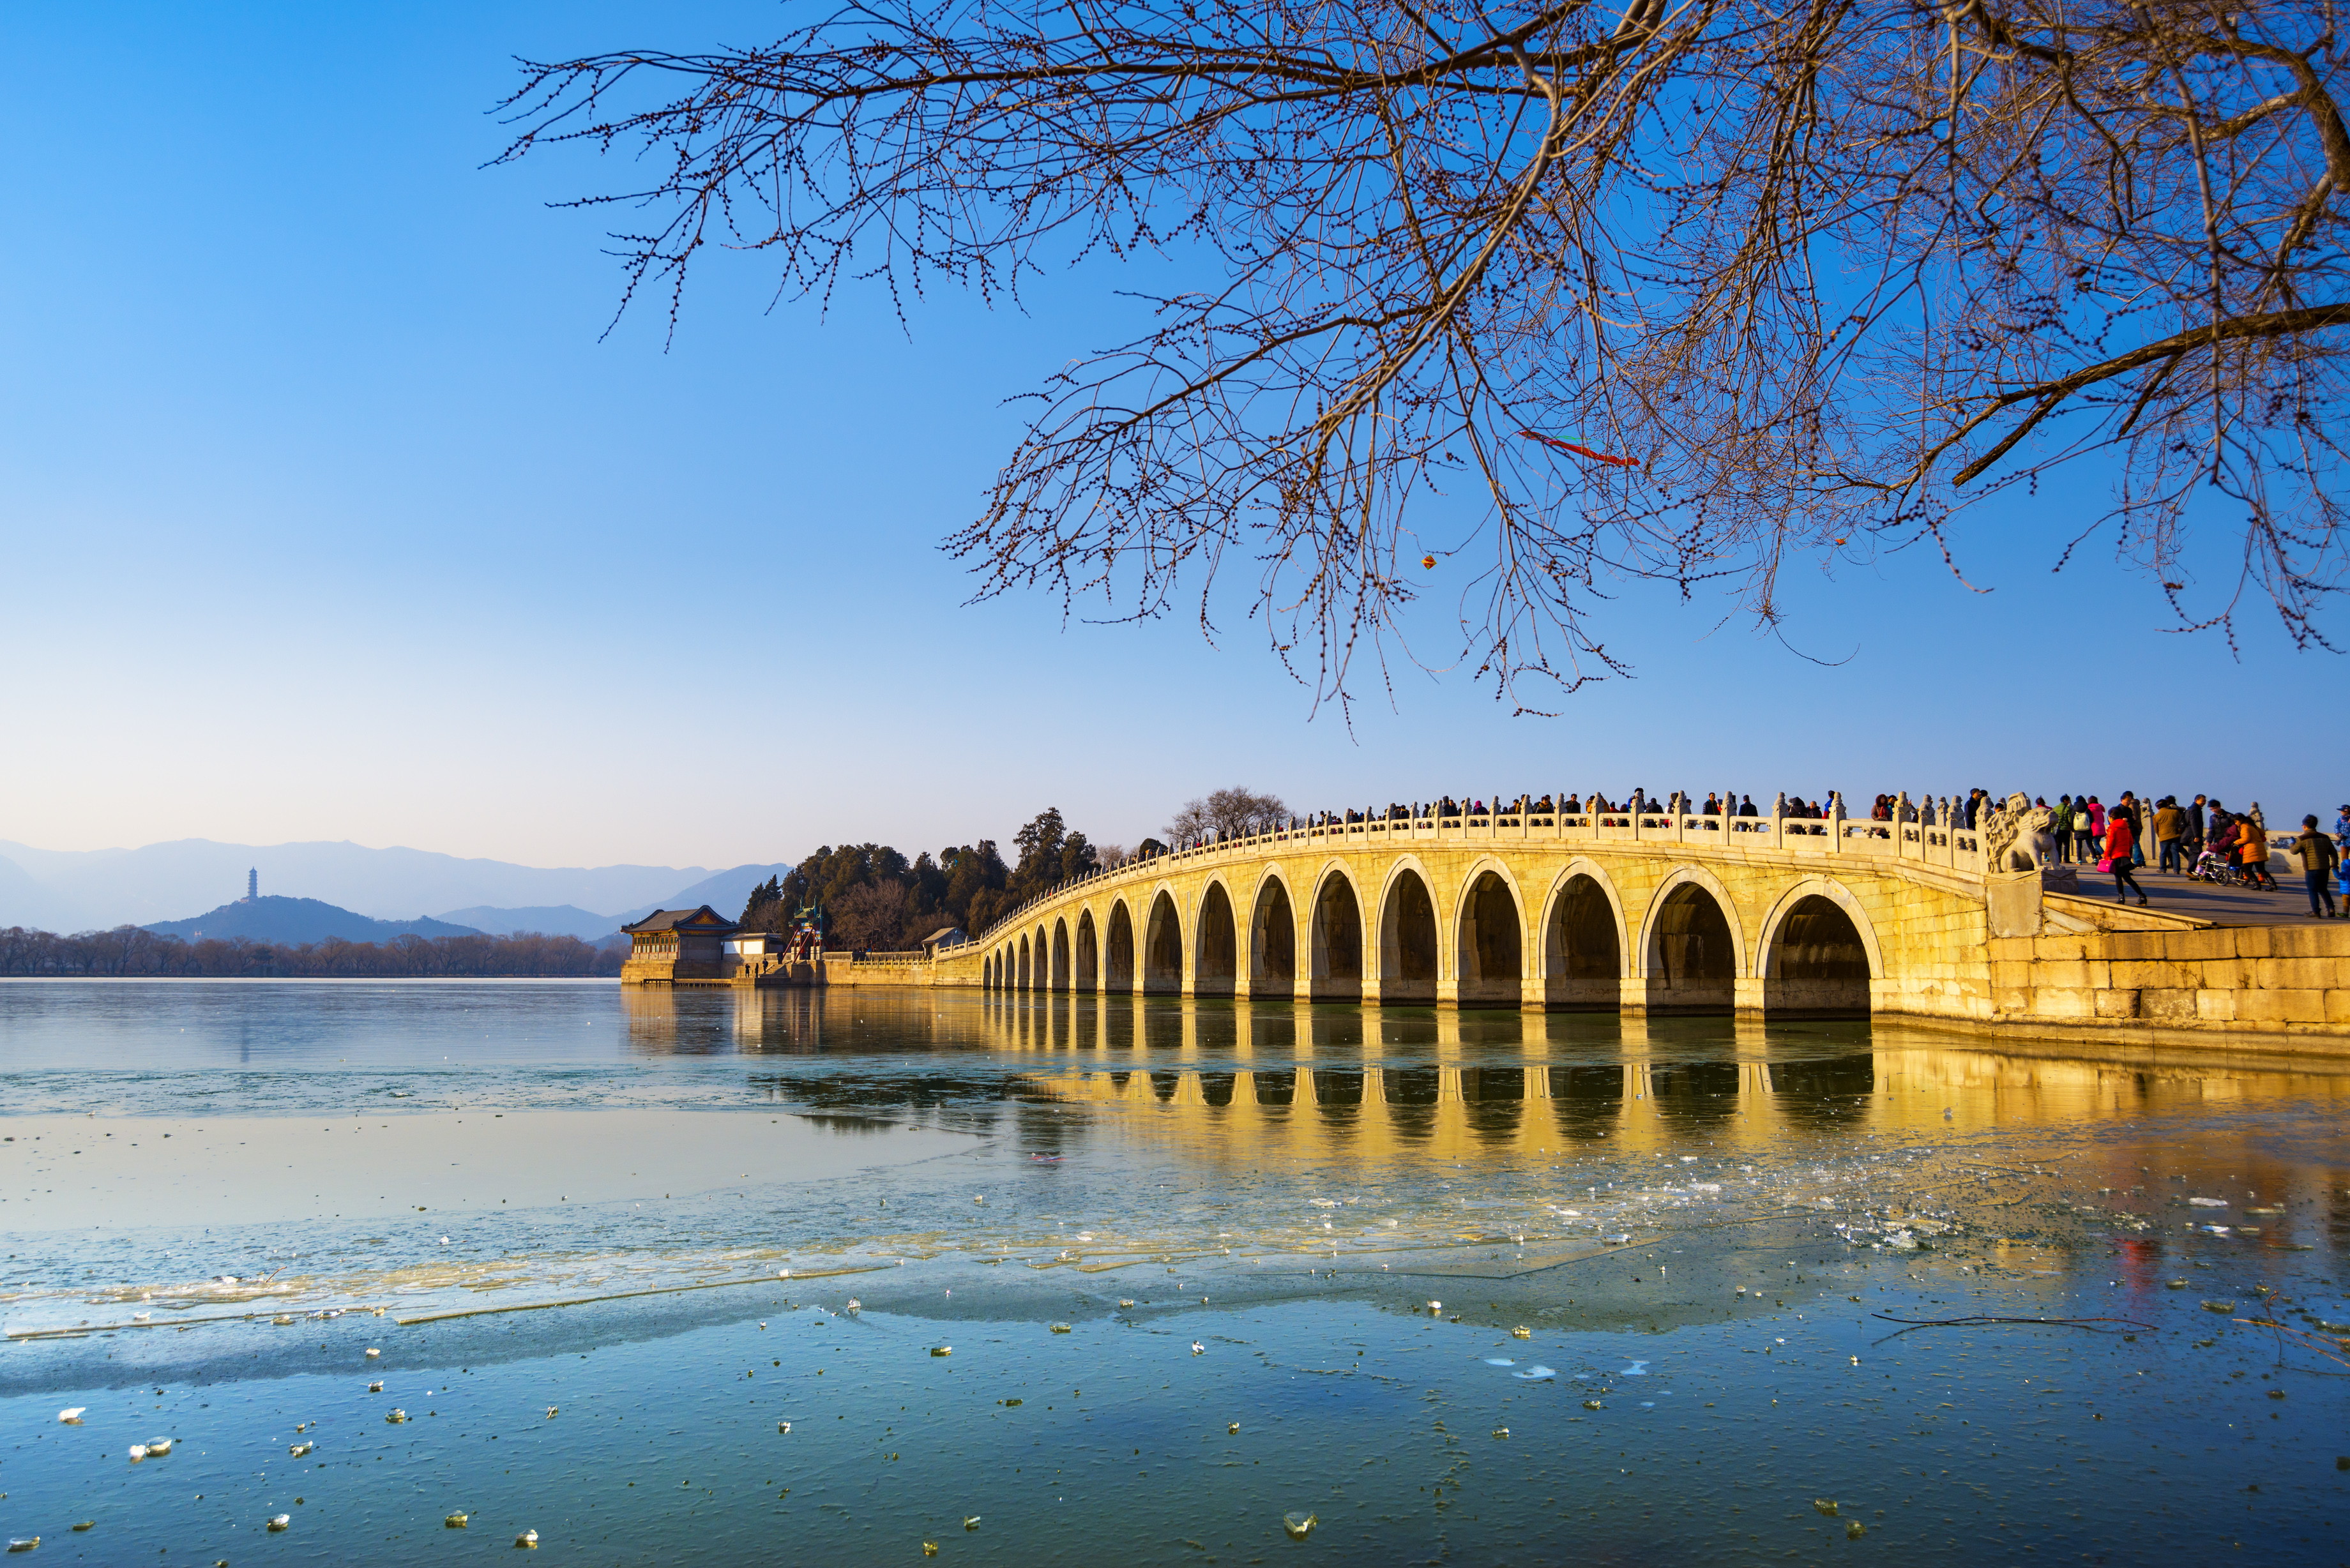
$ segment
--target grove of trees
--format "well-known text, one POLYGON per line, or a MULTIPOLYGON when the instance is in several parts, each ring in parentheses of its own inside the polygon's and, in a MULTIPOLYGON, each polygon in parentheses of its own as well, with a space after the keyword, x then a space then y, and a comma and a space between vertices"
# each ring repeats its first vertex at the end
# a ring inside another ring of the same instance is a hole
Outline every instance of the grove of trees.
POLYGON ((1164 830, 1171 841, 1180 846, 1213 833, 1220 836, 1241 836, 1271 830, 1285 821, 1289 810, 1278 796, 1253 792, 1244 786, 1215 790, 1206 796, 1186 802, 1164 830))
POLYGON ((894 847, 871 843, 819 847, 784 876, 771 878, 751 894, 741 918, 746 929, 782 931, 812 901, 825 909, 831 943, 857 950, 902 950, 943 929, 958 926, 975 933, 1037 891, 1123 858, 1116 846, 1096 847, 1084 834, 1068 828, 1058 807, 1047 807, 1018 830, 1014 840, 1017 861, 1007 865, 993 838, 919 854, 910 861, 894 847))

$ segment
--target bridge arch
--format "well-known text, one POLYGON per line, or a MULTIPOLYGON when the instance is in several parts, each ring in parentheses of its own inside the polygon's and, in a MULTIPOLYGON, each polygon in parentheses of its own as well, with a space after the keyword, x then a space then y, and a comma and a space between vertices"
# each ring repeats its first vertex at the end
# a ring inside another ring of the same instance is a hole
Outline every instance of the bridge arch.
POLYGON ((1650 1012, 1731 1012, 1736 1009, 1736 980, 1751 972, 1735 901, 1715 874, 1700 866, 1684 865, 1675 868, 1657 888, 1649 901, 1639 948, 1646 1008, 1650 1012))
POLYGON ((1540 971, 1545 1007, 1572 1011, 1617 1011, 1621 1005, 1627 945, 1623 898, 1606 870, 1588 857, 1575 857, 1557 874, 1546 896, 1542 928, 1540 971))
POLYGON ((1180 993, 1185 969, 1182 925, 1171 886, 1163 882, 1152 891, 1143 931, 1140 955, 1140 991, 1151 993, 1180 993))
POLYGON ((1524 926, 1523 905, 1514 879, 1502 862, 1491 856, 1481 858, 1470 870, 1456 901, 1454 952, 1457 956, 1454 993, 1459 1005, 1520 1005, 1523 998, 1524 926))
POLYGON ((1018 989, 1024 992, 1031 989, 1032 973, 1030 942, 1027 934, 1024 932, 1019 940, 1017 966, 1018 981, 1018 989))
POLYGON ((1200 906, 1193 921, 1191 993, 1197 996, 1228 997, 1235 993, 1240 946, 1232 899, 1222 876, 1209 879, 1201 895, 1200 906))
POLYGON ((1073 971, 1071 945, 1067 920, 1064 919, 1055 919, 1053 934, 1051 987, 1054 992, 1065 992, 1070 990, 1073 971))
POLYGON ((1443 955, 1431 878, 1416 857, 1406 855, 1390 863, 1379 899, 1379 939, 1378 1002, 1382 1004, 1436 1001, 1443 955))
POLYGON ((1265 867, 1252 905, 1249 937, 1249 992, 1253 997, 1279 998, 1296 995, 1296 919, 1285 880, 1277 866, 1265 867))
POLYGON ((1116 994, 1130 994, 1136 990, 1137 959, 1134 922, 1128 900, 1122 898, 1113 901, 1107 922, 1107 931, 1104 961, 1106 988, 1116 994))
POLYGON ((1075 940, 1074 986, 1080 993, 1091 993, 1100 989, 1099 941, 1093 911, 1089 906, 1079 911, 1075 940))
POLYGON ((1363 1001, 1366 955, 1361 898, 1354 877, 1343 864, 1335 858, 1326 862, 1315 879, 1307 942, 1309 996, 1313 1001, 1363 1001))
POLYGON ((1866 909, 1849 889, 1833 878, 1816 876, 1804 877, 1784 891, 1763 920, 1757 944, 1764 1014, 1794 1017, 1866 1016, 1871 1009, 1871 981, 1886 973, 1883 950, 1866 909))

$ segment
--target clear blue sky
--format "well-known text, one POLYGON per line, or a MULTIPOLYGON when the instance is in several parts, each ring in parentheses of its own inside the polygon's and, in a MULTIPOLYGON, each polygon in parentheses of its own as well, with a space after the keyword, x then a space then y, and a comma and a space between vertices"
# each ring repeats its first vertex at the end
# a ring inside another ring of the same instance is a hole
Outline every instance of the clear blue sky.
POLYGON ((1306 807, 1545 789, 1934 790, 2204 790, 2293 815, 2350 798, 2339 657, 2293 652, 2269 621, 2249 619, 2240 662, 2221 640, 2165 636, 2161 597, 2097 545, 2061 577, 2048 566, 2096 503, 2096 484, 1973 516, 1961 535, 1977 595, 1922 555, 1790 575, 1791 642, 1843 665, 1821 669, 1708 605, 1629 590, 1607 634, 1638 677, 1585 691, 1555 720, 1513 719, 1464 678, 1398 668, 1393 705, 1315 716, 1244 624, 1211 649, 1192 623, 1065 628, 1043 598, 963 607, 969 579, 934 545, 972 514, 1016 427, 1003 400, 1126 327, 1114 261, 1072 271, 1022 316, 950 295, 918 302, 908 338, 881 296, 852 291, 830 315, 766 308, 772 281, 754 256, 705 267, 672 346, 650 310, 599 342, 620 283, 596 215, 549 210, 548 199, 617 188, 627 171, 580 155, 492 169, 513 55, 757 41, 781 30, 782 7, 762 4, 129 5, 18 2, 0 24, 0 153, 11 213, 0 260, 0 471, 10 652, 0 836, 68 849, 194 836, 255 842, 341 837, 544 864, 742 863, 868 836, 912 849, 1009 833, 1047 802, 1098 839, 1133 843, 1189 794, 1243 782, 1306 807))

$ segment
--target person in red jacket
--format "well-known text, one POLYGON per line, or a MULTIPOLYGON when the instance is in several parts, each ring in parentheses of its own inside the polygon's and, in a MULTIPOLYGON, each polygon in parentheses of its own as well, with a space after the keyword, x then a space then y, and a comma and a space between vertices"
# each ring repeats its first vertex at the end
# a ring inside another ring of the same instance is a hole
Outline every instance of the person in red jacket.
POLYGON ((2135 841, 2128 813, 2116 809, 2107 816, 2105 849, 2116 881, 2116 902, 2126 902, 2129 895, 2136 894, 2137 905, 2146 906, 2147 899, 2133 876, 2132 866, 2135 841))

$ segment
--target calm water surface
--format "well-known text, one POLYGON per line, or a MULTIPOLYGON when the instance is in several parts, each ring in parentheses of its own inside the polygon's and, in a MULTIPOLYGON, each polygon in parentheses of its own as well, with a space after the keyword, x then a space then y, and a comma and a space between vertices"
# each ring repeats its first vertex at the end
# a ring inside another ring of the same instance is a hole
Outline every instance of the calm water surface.
POLYGON ((1794 1024, 863 992, 642 995, 603 984, 308 984, 0 983, 0 1534, 41 1540, 37 1562, 400 1563, 505 1553, 530 1529, 549 1562, 733 1563, 824 1553, 833 1562, 1100 1563, 1722 1563, 1869 1553, 1902 1563, 2342 1561, 2349 1551, 2349 1177, 2340 1116, 2350 1077, 2312 1063, 2089 1060, 2076 1047, 1857 1023, 1794 1024), (168 1436, 172 1452, 132 1463, 129 1446, 168 1436))

